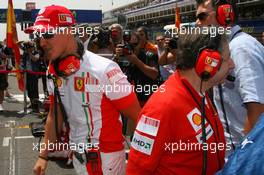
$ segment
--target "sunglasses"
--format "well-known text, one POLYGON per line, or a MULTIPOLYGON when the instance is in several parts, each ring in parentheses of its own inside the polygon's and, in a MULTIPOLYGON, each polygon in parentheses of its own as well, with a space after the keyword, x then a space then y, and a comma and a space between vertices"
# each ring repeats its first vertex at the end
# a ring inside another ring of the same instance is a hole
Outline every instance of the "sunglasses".
POLYGON ((47 32, 45 33, 37 33, 35 34, 37 38, 50 39, 54 37, 55 35, 55 33, 53 32, 47 32))
POLYGON ((201 21, 207 20, 206 19, 209 15, 209 13, 207 12, 203 12, 199 13, 196 17, 196 19, 199 19, 201 21))
POLYGON ((155 41, 159 42, 165 40, 163 39, 158 39, 155 41))

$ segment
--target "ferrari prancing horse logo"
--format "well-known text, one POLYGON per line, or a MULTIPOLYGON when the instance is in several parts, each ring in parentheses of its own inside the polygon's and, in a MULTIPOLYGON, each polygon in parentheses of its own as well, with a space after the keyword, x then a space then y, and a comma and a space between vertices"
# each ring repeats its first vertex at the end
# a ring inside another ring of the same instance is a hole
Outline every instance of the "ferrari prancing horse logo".
POLYGON ((84 81, 84 77, 74 77, 74 85, 75 91, 82 91, 83 92, 85 88, 84 81))

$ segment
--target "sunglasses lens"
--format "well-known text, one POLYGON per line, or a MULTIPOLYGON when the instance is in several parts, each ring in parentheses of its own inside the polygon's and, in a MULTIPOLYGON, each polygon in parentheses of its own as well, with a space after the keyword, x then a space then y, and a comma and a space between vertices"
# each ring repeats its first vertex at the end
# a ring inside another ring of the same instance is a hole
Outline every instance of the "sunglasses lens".
POLYGON ((50 39, 54 37, 54 33, 47 32, 47 33, 42 34, 42 37, 45 39, 50 39))
POLYGON ((47 33, 37 33, 35 34, 36 38, 40 38, 38 39, 42 38, 46 39, 50 39, 54 37, 54 33, 50 32, 45 32, 47 33))

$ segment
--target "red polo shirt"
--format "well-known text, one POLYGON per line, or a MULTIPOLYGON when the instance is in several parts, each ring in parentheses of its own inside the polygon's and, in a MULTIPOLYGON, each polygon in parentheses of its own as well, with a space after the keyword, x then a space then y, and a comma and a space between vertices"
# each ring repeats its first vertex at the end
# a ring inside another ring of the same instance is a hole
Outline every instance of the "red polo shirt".
MULTIPOLYGON (((201 103, 201 96, 197 93, 186 79, 182 79, 177 71, 175 74, 168 79, 163 86, 161 86, 158 92, 154 93, 144 107, 140 115, 131 145, 126 175, 165 175, 175 174, 194 175, 200 175, 202 171, 203 159, 203 152, 201 144, 202 129, 201 120, 201 109, 198 103, 201 103)), ((220 121, 217 114, 211 104, 209 98, 207 98, 205 107, 206 115, 205 119, 206 125, 206 146, 203 148, 207 150, 207 175, 211 175, 221 169, 224 163, 225 146, 224 132, 220 121)))

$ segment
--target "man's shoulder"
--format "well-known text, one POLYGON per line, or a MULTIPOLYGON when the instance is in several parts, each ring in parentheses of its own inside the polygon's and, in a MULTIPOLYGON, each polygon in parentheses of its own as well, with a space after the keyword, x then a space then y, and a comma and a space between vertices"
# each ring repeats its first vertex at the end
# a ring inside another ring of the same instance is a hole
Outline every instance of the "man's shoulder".
POLYGON ((119 69, 119 66, 113 61, 98 55, 93 53, 87 50, 83 56, 83 62, 81 66, 81 68, 85 71, 87 71, 100 77, 113 69, 119 69))
POLYGON ((256 47, 256 45, 258 42, 255 38, 248 34, 244 32, 239 32, 241 33, 238 33, 236 37, 235 37, 230 41, 230 45, 231 49, 234 48, 244 48, 248 50, 249 50, 254 47, 256 47))
POLYGON ((168 112, 176 110, 179 106, 182 106, 179 104, 185 100, 185 95, 182 89, 182 88, 175 77, 170 77, 164 84, 160 85, 159 89, 152 95, 146 105, 150 106, 150 108, 155 107, 151 110, 156 110, 157 112, 158 113, 162 111, 166 111, 168 112))
POLYGON ((116 65, 114 64, 116 63, 111 60, 96 54, 89 51, 86 51, 84 55, 83 56, 83 62, 85 63, 84 66, 89 66, 91 68, 96 68, 104 70, 105 69, 110 65, 116 65))
POLYGON ((158 51, 156 46, 150 42, 147 42, 147 43, 145 47, 146 50, 149 51, 150 51, 157 54, 158 51))

